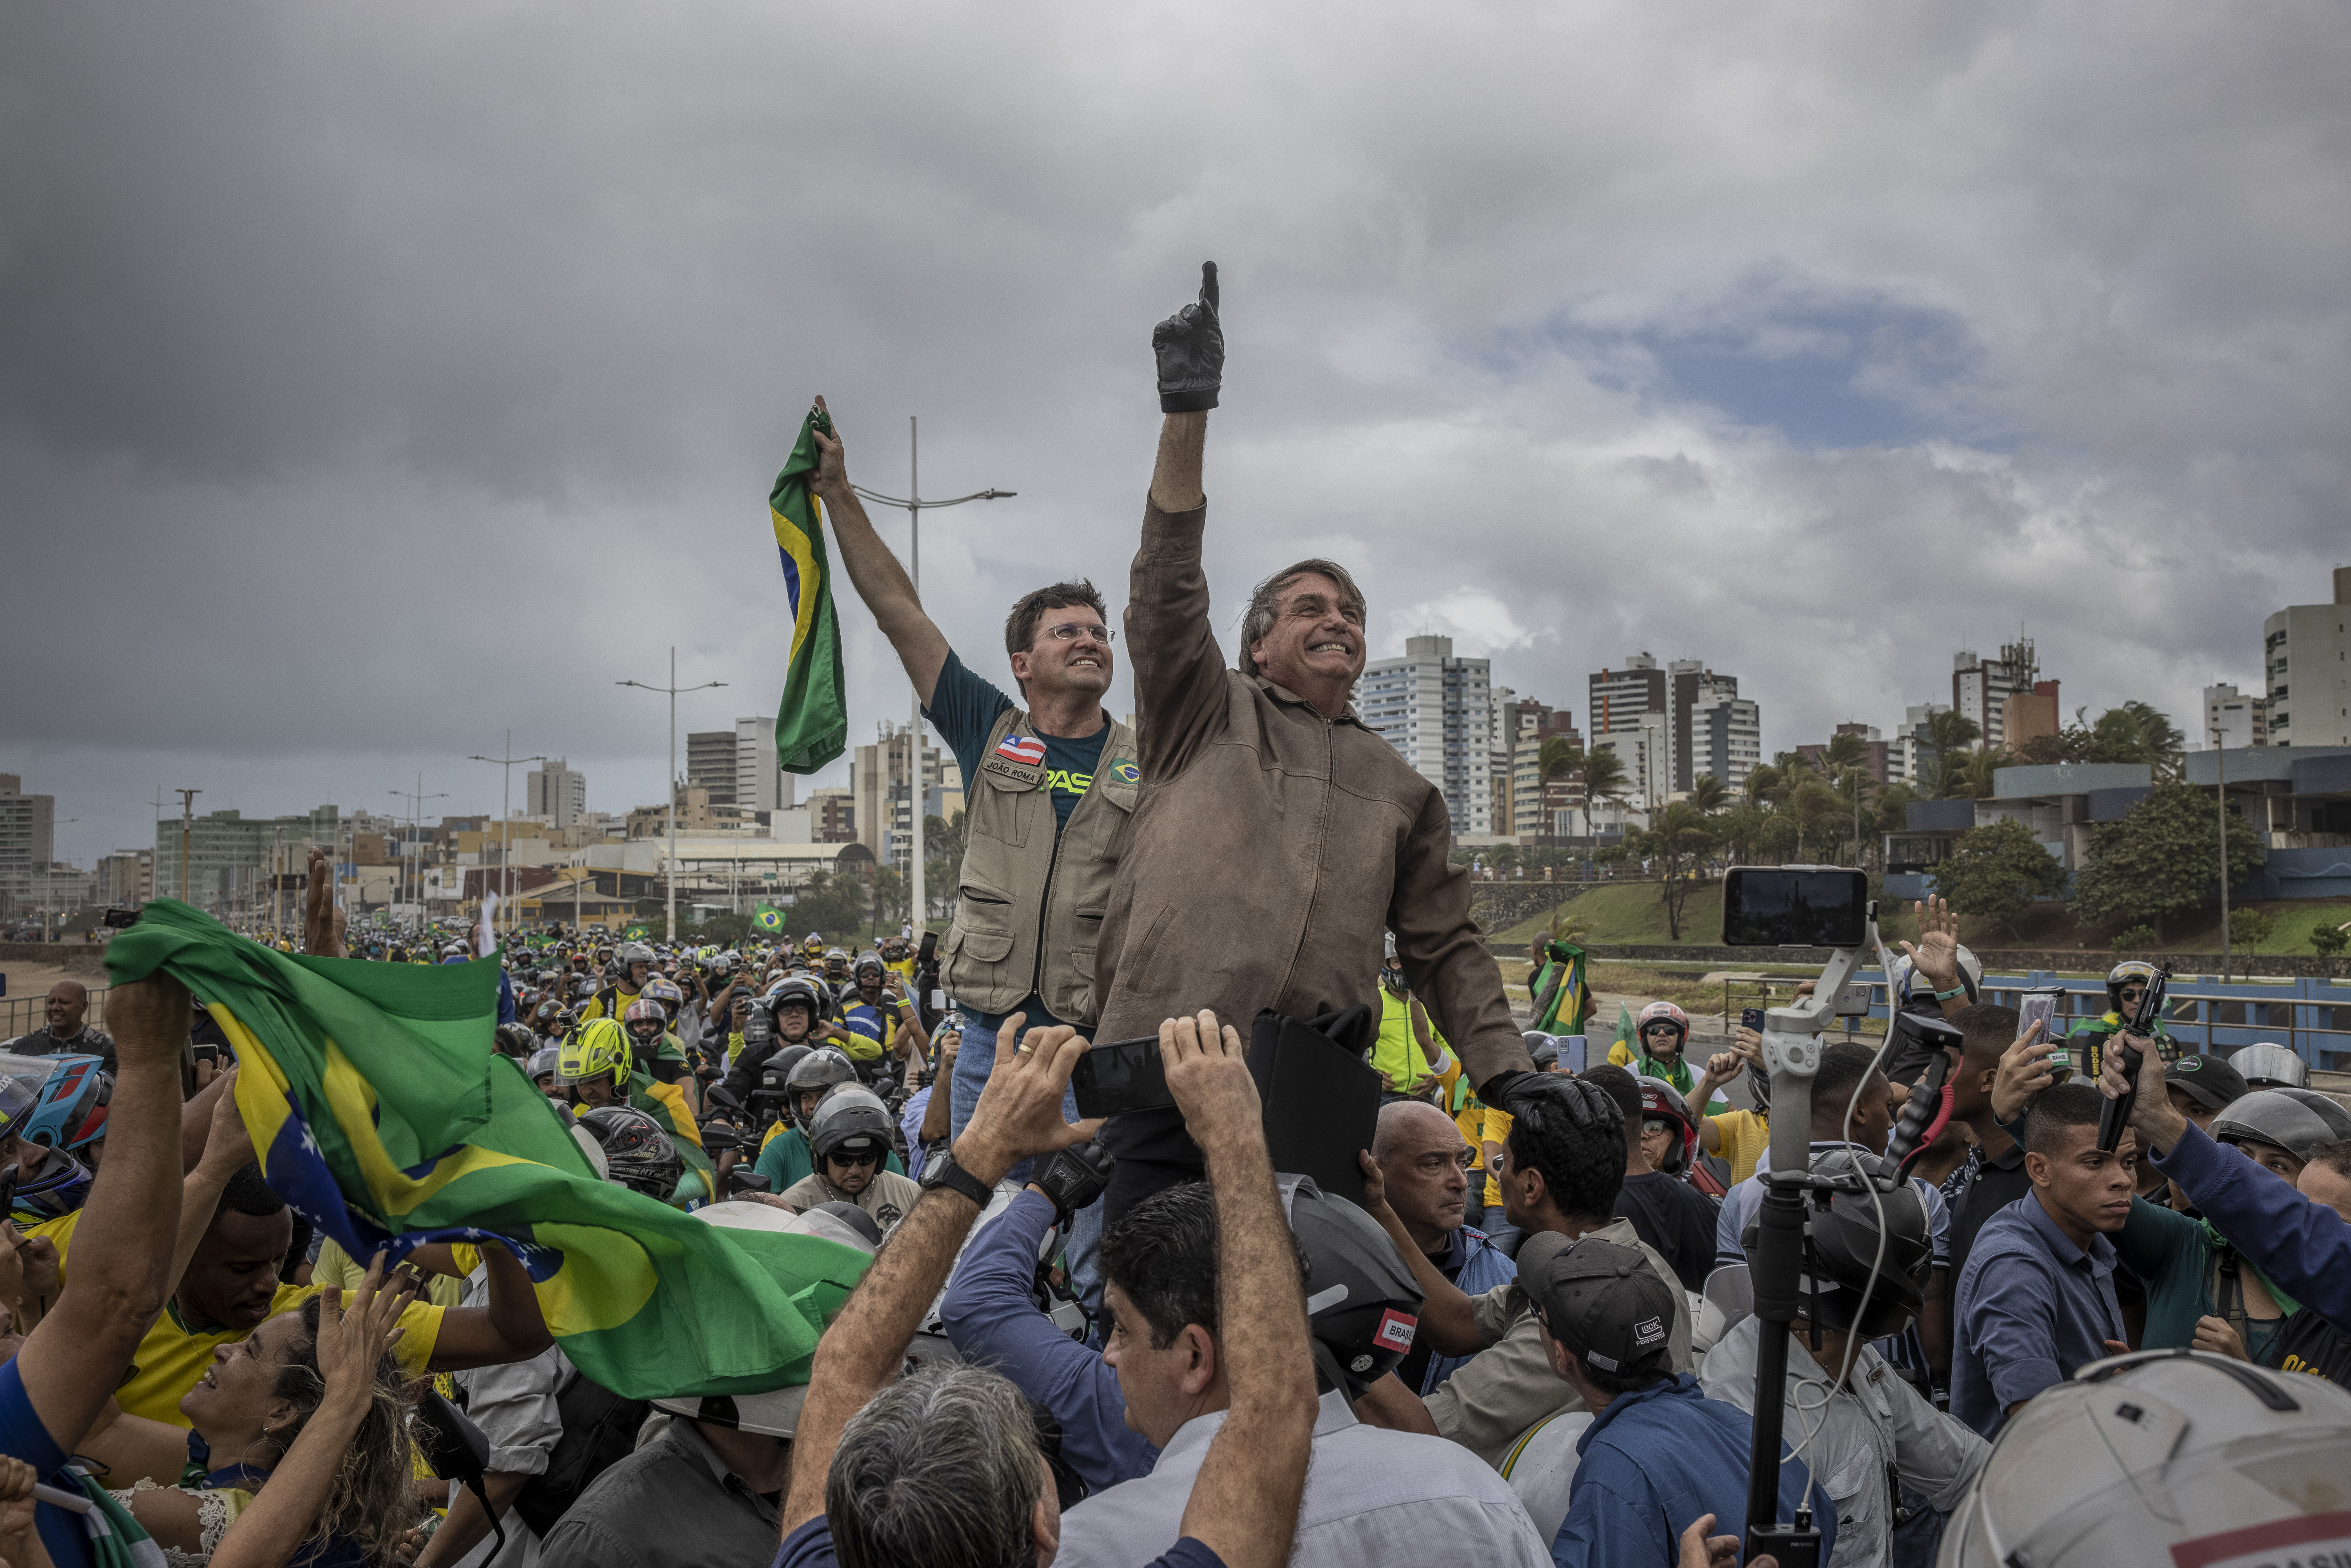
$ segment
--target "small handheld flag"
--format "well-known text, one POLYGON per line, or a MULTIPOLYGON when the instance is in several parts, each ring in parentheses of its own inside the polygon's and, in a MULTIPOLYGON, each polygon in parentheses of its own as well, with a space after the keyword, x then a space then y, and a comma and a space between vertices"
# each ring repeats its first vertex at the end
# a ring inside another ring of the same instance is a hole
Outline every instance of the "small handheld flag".
POLYGON ((786 773, 813 774, 843 753, 848 726, 838 623, 831 597, 828 555, 819 507, 809 484, 820 458, 811 433, 833 434, 830 414, 812 407, 770 494, 771 520, 783 570, 792 637, 776 726, 778 764, 786 773))

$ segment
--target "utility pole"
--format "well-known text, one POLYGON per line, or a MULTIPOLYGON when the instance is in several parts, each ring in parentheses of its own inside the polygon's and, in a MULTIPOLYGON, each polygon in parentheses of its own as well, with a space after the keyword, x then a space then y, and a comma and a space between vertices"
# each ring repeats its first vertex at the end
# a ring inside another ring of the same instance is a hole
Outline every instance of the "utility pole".
MULTIPOLYGON (((912 843, 910 852, 910 914, 918 941, 926 922, 925 844, 926 798, 921 768, 922 736, 922 696, 918 690, 913 695, 908 736, 908 772, 912 843)), ((853 485, 854 493, 866 501, 906 509, 910 519, 909 576, 918 601, 920 590, 919 549, 919 512, 960 505, 969 501, 1013 497, 1017 492, 991 489, 942 501, 923 501, 919 496, 917 418, 910 416, 910 487, 907 498, 894 498, 853 485)), ((967 790, 973 781, 964 780, 967 790)))
MULTIPOLYGON (((416 835, 421 827, 421 803, 424 799, 447 799, 447 792, 437 792, 428 795, 422 791, 421 770, 417 776, 416 791, 402 791, 395 789, 388 791, 409 801, 411 806, 410 832, 404 843, 399 886, 402 902, 406 902, 410 877, 408 862, 411 859, 422 860, 417 853, 416 835)), ((420 862, 414 872, 416 904, 423 904, 423 869, 420 862)), ((416 922, 421 932, 426 923, 421 912, 416 922)))
POLYGON ((2231 946, 2228 866, 2226 841, 2227 810, 2225 795, 2225 731, 2216 725, 2210 729, 2215 740, 2217 821, 2220 834, 2219 854, 2223 971, 2223 983, 2229 979, 2232 967, 2231 946))
POLYGON ((667 845, 664 860, 665 915, 664 920, 664 942, 675 942, 674 899, 675 838, 675 808, 679 788, 675 768, 675 700, 680 692, 722 687, 729 683, 713 681, 681 688, 676 684, 674 645, 670 650, 670 684, 666 686, 655 686, 632 680, 619 681, 616 685, 667 694, 670 698, 667 825, 667 845))
POLYGON ((192 830, 192 802, 195 795, 204 792, 197 789, 179 789, 174 791, 183 794, 183 831, 180 861, 180 897, 183 904, 188 903, 190 886, 189 858, 192 830))
MULTIPOLYGON (((510 866, 510 768, 517 762, 548 760, 543 755, 517 758, 507 755, 496 759, 476 754, 467 758, 502 764, 501 869, 502 896, 507 907, 507 929, 513 929, 512 904, 513 891, 510 866)), ((506 744, 501 749, 511 752, 511 728, 506 731, 506 744)))

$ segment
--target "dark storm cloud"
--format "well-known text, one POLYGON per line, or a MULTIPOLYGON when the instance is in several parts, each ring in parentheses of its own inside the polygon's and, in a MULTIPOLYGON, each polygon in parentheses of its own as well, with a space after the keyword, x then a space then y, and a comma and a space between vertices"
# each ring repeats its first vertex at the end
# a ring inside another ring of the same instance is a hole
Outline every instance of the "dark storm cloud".
MULTIPOLYGON (((2031 630, 2072 704, 2145 696, 2183 716, 2206 678, 2252 679, 2262 613, 2318 597, 2346 534, 2347 32, 2332 8, 2158 5, 1445 7, 572 6, 21 5, 0 22, 0 473, 12 595, 0 763, 37 789, 136 801, 175 768, 252 810, 376 803, 424 766, 475 810, 496 807, 496 771, 458 760, 499 741, 588 759, 601 809, 659 795, 663 705, 611 682, 656 678, 674 643, 683 677, 735 683, 682 706, 686 728, 772 708, 780 648, 761 499, 811 392, 829 394, 865 483, 904 487, 905 414, 924 416, 925 490, 1019 489, 1019 499, 937 515, 925 531, 928 598, 952 639, 990 674, 1002 604, 1037 580, 1083 570, 1118 596, 1154 434, 1145 337, 1213 254, 1224 267, 1234 366, 1210 456, 1212 579, 1224 603, 1278 560, 1324 549, 1362 564, 1379 653, 1426 625, 1495 656, 1498 681, 1580 708, 1583 674, 1639 647, 1739 672, 1777 748, 1947 691, 1949 653, 2031 630)), ((855 731, 904 714, 903 678, 853 602, 844 611, 855 731)), ((83 834, 135 841, 137 810, 59 802, 83 834)))

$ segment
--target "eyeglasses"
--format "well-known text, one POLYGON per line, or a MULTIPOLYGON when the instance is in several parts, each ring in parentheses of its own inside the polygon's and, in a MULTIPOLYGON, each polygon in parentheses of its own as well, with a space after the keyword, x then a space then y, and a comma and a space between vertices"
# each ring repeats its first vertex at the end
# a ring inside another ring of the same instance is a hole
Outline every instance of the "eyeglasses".
POLYGON ((875 1153, 859 1154, 836 1153, 827 1155, 828 1163, 852 1167, 879 1166, 881 1155, 875 1153))
POLYGON ((1060 643, 1072 643, 1087 636, 1105 646, 1114 643, 1116 633, 1113 629, 1102 625, 1086 623, 1058 623, 1040 628, 1040 635, 1060 643))

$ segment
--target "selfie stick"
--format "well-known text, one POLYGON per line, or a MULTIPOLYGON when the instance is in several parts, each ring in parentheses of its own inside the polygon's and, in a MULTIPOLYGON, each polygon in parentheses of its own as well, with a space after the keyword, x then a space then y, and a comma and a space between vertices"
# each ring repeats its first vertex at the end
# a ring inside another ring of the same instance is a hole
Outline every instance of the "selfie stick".
POLYGON ((1879 947, 1875 902, 1867 904, 1865 946, 1835 949, 1812 996, 1767 1011, 1761 1049, 1771 1088, 1770 1171, 1765 1175, 1757 1253, 1751 1273, 1755 1316, 1760 1319, 1744 1560, 1770 1552, 1784 1568, 1817 1568, 1821 1537, 1806 1509, 1792 1525, 1779 1522, 1779 1491, 1790 1326, 1799 1314, 1805 1207, 1810 1177, 1812 1084, 1823 1054, 1819 1038, 1843 990, 1859 969, 1864 953, 1879 947))

